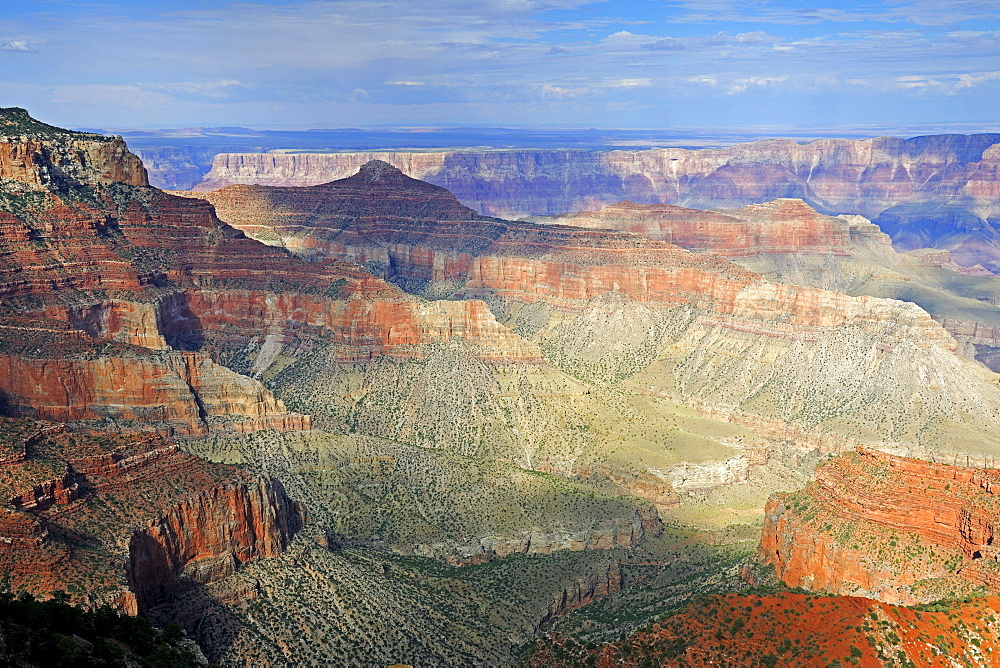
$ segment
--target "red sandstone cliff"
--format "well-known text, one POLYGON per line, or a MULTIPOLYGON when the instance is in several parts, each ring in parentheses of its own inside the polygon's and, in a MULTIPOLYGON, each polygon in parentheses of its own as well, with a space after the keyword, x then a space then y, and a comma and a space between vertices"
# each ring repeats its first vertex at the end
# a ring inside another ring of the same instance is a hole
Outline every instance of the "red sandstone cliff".
MULTIPOLYGON (((862 234, 862 223, 849 217, 834 217, 821 214, 799 199, 779 199, 729 210, 698 210, 663 204, 641 205, 623 202, 596 211, 526 219, 543 224, 555 224, 594 229, 610 229, 631 232, 649 239, 665 241, 693 251, 706 251, 729 257, 781 253, 846 255, 851 247, 853 238, 862 234)), ((867 235, 881 237, 888 247, 889 239, 868 222, 867 235)))
POLYGON ((422 302, 354 267, 337 261, 305 262, 250 239, 217 219, 211 206, 202 201, 171 196, 146 187, 141 165, 118 140, 65 132, 18 115, 0 114, 27 136, 8 136, 8 153, 0 152, 2 174, 35 191, 29 196, 14 191, 0 197, 0 239, 7 251, 0 260, 0 296, 12 307, 0 315, 0 397, 8 412, 57 420, 103 420, 103 426, 119 429, 146 423, 182 434, 202 434, 213 424, 239 430, 309 428, 308 417, 289 413, 260 383, 213 364, 205 354, 226 354, 254 339, 288 343, 307 337, 329 338, 342 346, 344 360, 366 359, 385 352, 400 357, 420 357, 425 345, 456 337, 466 338, 484 359, 497 362, 540 360, 540 353, 498 322, 481 302, 422 302))
MULTIPOLYGON (((925 331, 923 338, 954 348, 949 336, 923 312, 894 302, 866 297, 855 298, 818 289, 765 283, 756 275, 714 255, 690 253, 666 241, 644 239, 629 233, 505 221, 476 215, 441 188, 412 179, 384 163, 372 162, 352 177, 310 188, 276 188, 260 186, 236 186, 205 195, 227 222, 252 234, 265 230, 295 252, 368 264, 387 278, 417 291, 527 303, 543 302, 562 309, 580 310, 593 298, 613 290, 632 299, 667 307, 691 303, 720 314, 813 327, 828 327, 854 321, 870 328, 881 328, 885 318, 901 319, 925 331)), ((781 202, 733 212, 744 232, 743 251, 753 242, 746 230, 766 224, 786 235, 781 247, 790 248, 810 237, 819 249, 842 248, 851 239, 851 222, 819 215, 801 203, 781 202), (792 233, 790 221, 806 216, 815 223, 813 232, 792 233)))
POLYGON ((132 534, 129 544, 129 555, 126 570, 130 587, 137 597, 140 610, 168 601, 173 596, 192 586, 214 582, 233 574, 241 564, 258 557, 273 557, 281 552, 301 525, 303 511, 295 506, 277 480, 261 478, 252 483, 243 483, 230 487, 215 487, 177 505, 132 534))
POLYGON ((240 469, 211 463, 183 452, 174 444, 158 435, 82 436, 67 432, 62 426, 38 421, 0 418, 0 444, 9 455, 0 466, 0 562, 11 590, 25 589, 43 597, 60 588, 83 592, 74 597, 77 603, 89 606, 113 604, 130 613, 137 613, 136 594, 143 606, 164 601, 169 593, 225 577, 249 559, 276 555, 285 546, 302 523, 304 510, 289 499, 278 481, 253 478, 240 469), (126 549, 130 557, 124 570, 119 556, 126 549))
POLYGON ((283 404, 257 381, 235 373, 200 354, 168 351, 152 353, 140 348, 105 346, 100 356, 75 357, 63 346, 43 346, 29 353, 0 354, 0 392, 7 412, 56 421, 105 420, 104 428, 116 429, 143 428, 158 428, 182 435, 205 435, 213 419, 226 418, 226 427, 240 431, 254 431, 265 428, 288 430, 309 429, 310 417, 287 412, 283 404))
POLYGON ((777 576, 790 585, 819 591, 869 596, 891 603, 910 604, 942 597, 943 592, 931 585, 936 580, 960 579, 996 591, 1000 588, 1000 554, 994 545, 996 528, 1000 526, 1000 510, 995 495, 1000 489, 1000 477, 994 469, 961 467, 893 456, 875 452, 862 451, 839 456, 817 469, 816 479, 800 492, 774 495, 768 503, 760 551, 764 559, 774 565, 777 576))

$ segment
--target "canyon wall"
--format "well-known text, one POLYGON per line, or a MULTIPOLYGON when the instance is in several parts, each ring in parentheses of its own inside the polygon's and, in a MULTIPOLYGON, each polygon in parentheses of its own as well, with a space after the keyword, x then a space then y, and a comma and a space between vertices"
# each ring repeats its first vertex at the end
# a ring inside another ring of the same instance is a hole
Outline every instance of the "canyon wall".
POLYGON ((235 573, 238 567, 251 559, 276 556, 284 549, 303 521, 303 511, 290 500, 278 480, 260 478, 254 482, 228 487, 214 487, 169 509, 161 516, 134 532, 130 540, 126 571, 130 587, 137 597, 140 611, 167 601, 189 588, 215 582, 235 573))
MULTIPOLYGON (((922 309, 906 302, 767 281, 714 253, 692 253, 668 242, 619 231, 507 221, 477 215, 444 189, 412 179, 383 162, 371 162, 347 179, 310 187, 232 186, 205 196, 231 224, 319 260, 330 257, 365 262, 369 270, 418 294, 481 300, 515 328, 519 317, 531 318, 546 360, 573 374, 603 382, 627 381, 640 392, 696 406, 704 414, 738 423, 806 449, 843 450, 860 443, 917 456, 954 446, 940 420, 951 420, 972 435, 997 422, 1000 399, 988 376, 954 356, 956 341, 922 309)), ((863 219, 823 216, 796 199, 707 214, 713 222, 685 227, 691 239, 723 248, 741 258, 763 238, 774 251, 801 248, 820 257, 855 252, 858 243, 892 254, 883 234, 863 219)), ((991 442, 990 436, 964 438, 962 443, 991 442)), ((654 217, 679 212, 659 205, 654 217)))
POLYGON ((10 455, 0 465, 0 560, 12 590, 25 589, 43 597, 53 591, 69 589, 75 604, 93 608, 108 604, 134 615, 140 608, 158 603, 188 587, 224 578, 249 559, 274 556, 283 549, 304 521, 304 508, 290 500, 279 483, 269 478, 255 478, 235 467, 211 463, 186 453, 160 434, 88 436, 70 432, 62 425, 27 419, 0 418, 0 441, 10 455), (85 536, 87 548, 81 552, 78 542, 85 536), (123 550, 129 555, 123 569, 121 557, 123 550))
POLYGON ((553 216, 536 216, 525 219, 539 224, 554 224, 593 229, 611 229, 635 233, 649 239, 669 242, 693 251, 716 253, 728 257, 738 257, 763 253, 770 254, 792 253, 807 254, 846 254, 852 245, 852 232, 860 235, 859 225, 843 218, 821 215, 800 199, 777 199, 766 203, 750 205, 741 209, 715 211, 692 209, 663 204, 640 205, 629 202, 621 202, 594 212, 585 212, 553 216))
POLYGON ((36 189, 42 189, 116 182, 140 186, 148 186, 147 173, 139 158, 129 152, 122 138, 68 131, 41 123, 30 117, 25 109, 18 108, 0 108, 0 179, 10 179, 36 189))
POLYGON ((662 532, 662 524, 654 507, 638 507, 631 516, 595 522, 586 527, 565 527, 559 530, 547 530, 539 526, 523 531, 518 535, 497 535, 483 536, 470 543, 448 542, 414 545, 412 553, 429 557, 439 557, 445 554, 444 560, 455 565, 468 565, 519 554, 526 555, 549 555, 560 551, 603 550, 619 547, 636 547, 647 537, 658 537, 662 532))
POLYGON ((955 466, 862 451, 839 456, 817 469, 816 479, 799 493, 774 495, 768 503, 760 550, 762 557, 775 566, 776 575, 791 586, 832 593, 867 596, 887 602, 907 605, 942 597, 932 584, 950 579, 964 580, 996 592, 1000 587, 1000 554, 994 544, 999 518, 995 496, 1000 489, 1000 476, 995 469, 955 466))
POLYGON ((313 185, 349 176, 370 159, 383 159, 415 177, 447 188, 479 213, 510 218, 595 210, 625 200, 639 204, 663 203, 692 208, 736 208, 781 198, 799 198, 824 214, 860 214, 876 222, 903 248, 939 247, 951 249, 961 266, 980 264, 992 269, 1000 268, 1000 237, 994 227, 1000 207, 1000 135, 937 135, 904 140, 887 137, 867 140, 826 139, 803 144, 788 140, 772 140, 704 150, 666 149, 603 152, 539 150, 457 151, 432 153, 220 154, 197 190, 214 190, 230 184, 313 185))
POLYGON ((30 119, 22 110, 4 110, 0 132, 11 131, 0 144, 0 169, 13 188, 32 191, 0 194, 0 239, 7 250, 0 262, 0 296, 12 306, 0 313, 0 397, 6 413, 69 421, 100 421, 107 428, 156 428, 180 435, 203 435, 210 426, 241 431, 310 428, 308 416, 290 413, 258 382, 215 364, 207 355, 225 355, 253 340, 271 340, 271 348, 308 337, 331 337, 344 348, 344 360, 368 359, 387 352, 402 357, 421 357, 424 346, 456 337, 467 339, 485 359, 496 361, 538 361, 541 354, 497 321, 482 302, 421 302, 357 267, 338 261, 306 262, 247 238, 243 233, 219 221, 210 205, 200 200, 171 196, 146 186, 141 164, 118 140, 59 130, 30 119))

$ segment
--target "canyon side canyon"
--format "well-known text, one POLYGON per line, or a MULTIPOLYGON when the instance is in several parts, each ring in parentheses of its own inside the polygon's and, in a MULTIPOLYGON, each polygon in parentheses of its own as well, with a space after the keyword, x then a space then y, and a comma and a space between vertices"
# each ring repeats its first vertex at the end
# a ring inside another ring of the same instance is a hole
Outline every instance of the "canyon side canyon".
POLYGON ((758 143, 711 151, 505 152, 221 155, 196 192, 163 192, 120 139, 53 128, 13 108, 0 110, 0 480, 6 492, 0 531, 6 590, 46 597, 61 589, 75 605, 144 615, 161 627, 177 621, 213 664, 570 665, 714 660, 740 646, 747 663, 773 656, 795 661, 905 656, 908 661, 950 659, 984 666, 997 646, 993 493, 1000 442, 1000 285, 989 220, 999 191, 994 136, 758 143), (778 618, 791 616, 788 646, 773 637, 778 618), (961 624, 931 606, 946 598, 961 624))

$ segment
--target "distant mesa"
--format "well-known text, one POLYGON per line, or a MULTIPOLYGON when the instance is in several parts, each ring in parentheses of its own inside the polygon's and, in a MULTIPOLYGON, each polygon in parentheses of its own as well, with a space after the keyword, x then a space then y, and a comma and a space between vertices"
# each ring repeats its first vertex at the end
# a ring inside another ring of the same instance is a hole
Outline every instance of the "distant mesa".
POLYGON ((859 214, 874 222, 904 250, 929 246, 951 250, 958 264, 1000 270, 1000 250, 994 213, 1000 204, 1000 177, 997 170, 1000 134, 934 135, 904 140, 888 137, 865 140, 824 139, 804 144, 784 139, 739 144, 723 149, 658 149, 638 151, 522 150, 282 154, 220 153, 196 190, 209 191, 233 184, 310 186, 349 176, 370 159, 382 159, 411 176, 446 188, 478 213, 514 219, 526 216, 553 215, 596 210, 625 200, 639 204, 667 204, 696 209, 735 209, 780 198, 798 198, 825 215, 859 214))

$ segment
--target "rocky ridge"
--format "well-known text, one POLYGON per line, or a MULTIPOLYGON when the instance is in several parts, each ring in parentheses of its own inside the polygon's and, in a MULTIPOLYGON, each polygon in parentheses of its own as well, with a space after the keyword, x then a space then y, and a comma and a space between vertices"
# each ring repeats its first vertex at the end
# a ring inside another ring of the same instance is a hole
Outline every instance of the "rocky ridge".
POLYGON ((459 335, 482 347, 483 358, 532 361, 540 354, 517 339, 478 302, 425 304, 353 267, 336 262, 306 263, 255 242, 217 219, 210 205, 147 188, 139 160, 108 138, 58 131, 9 110, 1 116, 20 133, 5 140, 15 153, 0 159, 11 187, 0 195, 0 240, 6 250, 0 260, 0 355, 7 373, 0 382, 0 392, 9 413, 72 421, 102 421, 103 428, 134 429, 142 423, 177 434, 199 435, 214 427, 247 431, 264 428, 309 429, 309 417, 290 413, 260 383, 215 364, 209 355, 222 356, 228 348, 254 338, 276 342, 300 338, 305 329, 317 336, 331 335, 345 346, 345 359, 369 358, 389 351, 401 356, 421 356, 421 346, 459 335), (57 151, 68 146, 59 179, 49 177, 57 151), (154 383, 125 388, 114 378, 156 378, 154 383), (66 383, 56 383, 55 370, 65 377, 66 383))
MULTIPOLYGON (((411 179, 385 163, 372 162, 348 179, 306 188, 235 186, 205 195, 231 224, 303 254, 352 260, 414 292, 485 300, 499 317, 540 345, 548 361, 591 381, 626 382, 648 394, 694 405, 705 414, 747 425, 771 438, 809 448, 851 448, 856 443, 919 454, 949 448, 938 421, 955 420, 973 433, 996 420, 998 400, 987 376, 966 366, 953 355, 955 340, 923 310, 903 302, 770 282, 713 254, 688 252, 663 240, 646 240, 632 233, 505 221, 476 215, 443 189, 411 179), (890 404, 908 418, 885 421, 890 404), (911 370, 926 369, 936 378, 930 384, 911 370), (832 390, 841 395, 832 408, 828 395, 832 390), (827 371, 832 360, 842 369, 832 375, 827 371), (822 374, 802 371, 814 366, 826 369, 822 374), (839 389, 827 385, 833 376, 839 389)), ((864 219, 823 217, 799 201, 785 200, 722 213, 721 237, 708 230, 702 244, 715 243, 742 229, 725 248, 742 255, 765 225, 776 248, 789 251, 804 243, 820 256, 851 251, 858 244, 885 245, 885 237, 864 219), (803 236, 787 236, 806 217, 803 236)), ((653 213, 688 216, 689 212, 660 207, 653 213)))
POLYGON ((736 257, 766 253, 845 254, 850 246, 852 232, 857 233, 847 220, 820 214, 799 199, 777 199, 734 210, 698 210, 663 204, 640 205, 629 202, 621 202, 597 211, 542 217, 537 216, 524 219, 542 224, 554 224, 593 229, 611 229, 631 232, 649 239, 665 241, 693 251, 706 251, 729 257, 736 257))
POLYGON ((26 186, 35 190, 58 189, 74 186, 116 182, 139 186, 149 186, 146 170, 139 159, 129 152, 122 138, 70 131, 45 124, 30 117, 25 109, 17 108, 0 108, 0 184, 5 189, 19 189, 26 186))
POLYGON ((856 296, 892 297, 920 305, 956 339, 961 354, 997 370, 995 351, 1000 343, 994 332, 1000 320, 1000 311, 996 305, 1000 282, 983 266, 965 267, 956 263, 947 250, 923 249, 904 254, 896 253, 889 238, 863 216, 823 216, 800 200, 781 199, 736 210, 705 211, 662 205, 636 205, 624 202, 595 212, 531 218, 535 222, 630 231, 650 239, 671 241, 689 250, 723 255, 766 278, 779 282, 823 288, 856 296))

